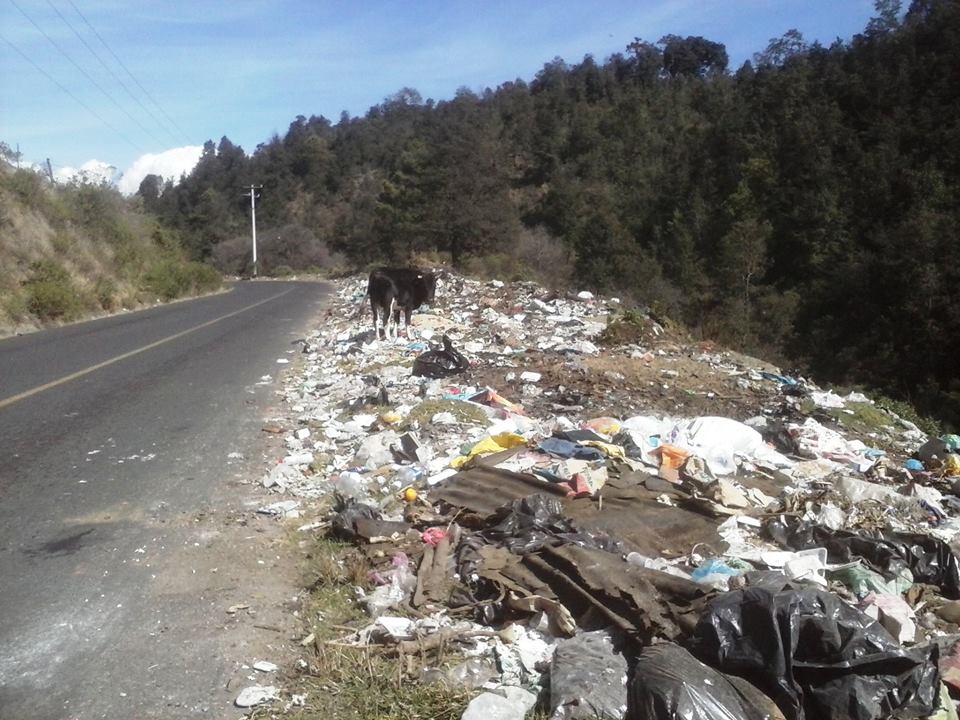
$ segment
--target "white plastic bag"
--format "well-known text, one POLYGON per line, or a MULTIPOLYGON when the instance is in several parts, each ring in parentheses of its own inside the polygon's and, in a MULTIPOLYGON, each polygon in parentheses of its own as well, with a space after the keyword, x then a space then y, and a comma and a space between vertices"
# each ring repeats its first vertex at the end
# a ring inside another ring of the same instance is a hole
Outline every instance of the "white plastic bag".
POLYGON ((410 596, 416 587, 416 577, 410 568, 409 557, 404 553, 398 552, 393 558, 387 584, 380 586, 367 596, 365 600, 368 612, 372 617, 377 618, 387 610, 396 607, 410 596))

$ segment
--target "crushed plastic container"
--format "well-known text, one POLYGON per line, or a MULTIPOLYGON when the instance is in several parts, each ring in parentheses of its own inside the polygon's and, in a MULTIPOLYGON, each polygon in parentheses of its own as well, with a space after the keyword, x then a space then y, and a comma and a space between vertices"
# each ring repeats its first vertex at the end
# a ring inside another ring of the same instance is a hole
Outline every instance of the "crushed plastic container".
POLYGON ((364 499, 368 497, 367 482, 363 475, 352 471, 344 471, 334 478, 333 484, 336 491, 345 497, 356 499, 364 499))

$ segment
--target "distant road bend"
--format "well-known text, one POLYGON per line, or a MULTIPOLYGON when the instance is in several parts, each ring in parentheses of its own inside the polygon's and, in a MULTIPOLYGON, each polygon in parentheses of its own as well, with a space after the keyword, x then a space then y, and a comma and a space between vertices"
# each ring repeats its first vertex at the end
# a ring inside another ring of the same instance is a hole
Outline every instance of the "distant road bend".
MULTIPOLYGON (((260 426, 285 365, 277 359, 295 360, 299 345, 291 344, 314 326, 329 287, 319 282, 240 282, 227 293, 0 340, 0 717, 45 720, 104 718, 234 717, 225 688, 237 668, 235 656, 246 641, 224 631, 223 612, 211 606, 234 592, 250 597, 260 590, 243 586, 247 572, 230 574, 239 551, 218 528, 199 528, 196 517, 216 513, 238 499, 237 483, 264 466, 255 449, 260 426)), ((252 574, 266 564, 254 558, 252 574)), ((245 554, 262 552, 252 543, 245 554)))

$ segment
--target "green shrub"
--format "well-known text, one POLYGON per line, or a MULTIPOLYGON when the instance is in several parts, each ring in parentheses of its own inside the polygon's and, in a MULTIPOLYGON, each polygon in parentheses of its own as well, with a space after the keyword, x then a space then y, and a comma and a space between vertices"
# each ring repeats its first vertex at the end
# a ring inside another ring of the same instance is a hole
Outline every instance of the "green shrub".
POLYGON ((8 318, 14 322, 19 322, 25 320, 29 313, 26 296, 22 292, 16 291, 11 291, 0 296, 0 309, 8 318))
POLYGON ((534 274, 513 255, 505 253, 492 253, 484 255, 471 256, 465 262, 464 266, 466 274, 488 279, 497 279, 507 282, 529 280, 534 274))
POLYGON ((194 292, 211 292, 220 289, 222 285, 222 276, 216 269, 206 264, 198 262, 190 262, 186 264, 186 270, 189 276, 194 292))
POLYGON ((73 237, 64 232, 58 232, 52 237, 51 242, 55 253, 62 256, 67 254, 72 248, 74 244, 73 237))
POLYGON ((19 197, 24 203, 31 207, 36 208, 43 204, 44 196, 44 181, 41 175, 31 170, 20 169, 8 174, 2 175, 4 186, 19 197))
POLYGON ((940 435, 943 429, 937 420, 920 414, 912 404, 906 401, 898 400, 879 394, 872 394, 877 406, 894 413, 903 419, 915 424, 923 431, 929 435, 936 436, 940 435))
POLYGON ((72 320, 79 316, 84 305, 80 292, 65 269, 58 263, 52 260, 42 260, 31 264, 31 276, 25 282, 26 304, 29 311, 43 321, 58 320, 72 320))
POLYGON ((131 242, 122 244, 116 249, 114 257, 116 267, 120 275, 131 280, 136 279, 144 270, 148 263, 148 253, 142 245, 136 244, 131 242))
POLYGON ((152 267, 144 276, 145 289, 165 300, 170 300, 185 294, 189 288, 189 281, 183 268, 183 264, 172 260, 165 260, 152 267))
POLYGON ((279 265, 272 270, 271 275, 275 277, 288 277, 294 274, 292 268, 288 265, 283 264, 279 265))
POLYGON ((114 311, 120 306, 118 289, 116 285, 112 280, 106 279, 102 279, 98 281, 95 289, 95 293, 99 306, 104 310, 110 312, 114 311))
POLYGON ((647 315, 638 309, 630 308, 629 309, 625 309, 619 319, 623 322, 635 325, 640 327, 644 327, 649 324, 649 319, 647 315))
POLYGON ((191 293, 212 291, 219 288, 223 282, 219 273, 211 267, 197 262, 190 262, 186 263, 177 260, 167 259, 162 261, 149 270, 144 277, 145 289, 165 300, 171 300, 191 293))

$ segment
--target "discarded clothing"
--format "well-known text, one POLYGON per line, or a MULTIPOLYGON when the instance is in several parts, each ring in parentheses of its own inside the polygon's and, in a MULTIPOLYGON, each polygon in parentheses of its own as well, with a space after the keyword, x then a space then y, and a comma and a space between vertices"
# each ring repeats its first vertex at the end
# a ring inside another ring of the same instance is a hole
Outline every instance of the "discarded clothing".
POLYGON ((692 631, 711 591, 695 582, 666 573, 625 563, 620 553, 597 548, 603 538, 594 538, 594 547, 570 543, 557 546, 545 545, 540 551, 522 556, 522 562, 568 609, 580 627, 593 630, 613 625, 641 645, 649 644, 655 638, 675 639, 692 631))
POLYGON ((554 437, 550 437, 541 441, 539 445, 539 449, 554 456, 564 458, 572 458, 584 460, 600 460, 605 457, 603 453, 596 448, 591 447, 554 437))

